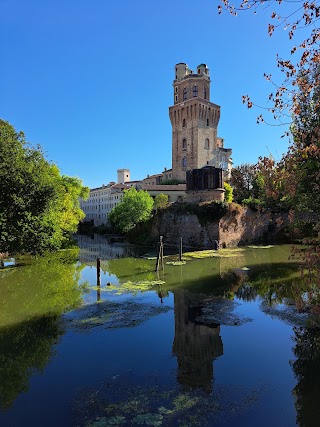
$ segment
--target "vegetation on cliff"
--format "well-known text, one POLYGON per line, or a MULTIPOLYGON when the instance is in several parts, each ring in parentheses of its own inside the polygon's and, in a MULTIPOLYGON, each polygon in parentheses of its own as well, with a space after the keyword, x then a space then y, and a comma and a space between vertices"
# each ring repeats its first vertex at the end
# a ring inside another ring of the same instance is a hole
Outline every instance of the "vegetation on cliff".
POLYGON ((213 202, 191 203, 177 203, 170 206, 167 211, 174 213, 181 214, 191 214, 196 215, 199 221, 200 225, 204 226, 208 223, 218 221, 228 212, 228 204, 221 202, 211 201, 213 202))

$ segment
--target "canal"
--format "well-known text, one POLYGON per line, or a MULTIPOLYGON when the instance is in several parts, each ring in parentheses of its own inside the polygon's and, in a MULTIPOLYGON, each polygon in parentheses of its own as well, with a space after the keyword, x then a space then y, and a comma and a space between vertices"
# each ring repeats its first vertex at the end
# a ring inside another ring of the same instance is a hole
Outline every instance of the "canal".
POLYGON ((108 243, 104 239, 79 236, 77 240, 79 248, 64 251, 40 258, 18 258, 13 265, 0 270, 0 426, 60 426, 207 426, 318 426, 320 418, 320 331, 310 326, 308 314, 302 308, 310 290, 301 277, 297 260, 290 258, 291 247, 284 245, 259 247, 255 246, 198 253, 185 253, 181 263, 173 256, 164 257, 164 268, 155 273, 154 250, 146 248, 139 249, 108 243), (101 257, 100 285, 97 281, 96 257, 101 257))

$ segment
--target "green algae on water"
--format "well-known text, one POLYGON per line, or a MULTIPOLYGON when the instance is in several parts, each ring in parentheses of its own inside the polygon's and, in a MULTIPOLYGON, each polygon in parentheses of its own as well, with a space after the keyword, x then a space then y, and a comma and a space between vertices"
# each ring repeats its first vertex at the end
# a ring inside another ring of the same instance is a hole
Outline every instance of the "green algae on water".
POLYGON ((183 254, 189 258, 200 259, 213 257, 222 258, 228 258, 240 256, 244 251, 245 253, 245 249, 241 248, 230 248, 230 249, 208 250, 201 251, 187 252, 183 254))
POLYGON ((254 249, 269 249, 275 247, 272 245, 263 245, 259 246, 253 245, 249 245, 251 246, 247 246, 247 248, 254 249))
POLYGON ((179 266, 187 264, 186 263, 186 261, 170 261, 165 263, 168 265, 179 266))
POLYGON ((145 292, 150 290, 157 285, 162 285, 166 283, 161 280, 145 280, 138 282, 129 281, 122 283, 118 285, 111 285, 100 287, 96 286, 92 286, 90 290, 99 290, 105 292, 112 292, 116 295, 121 295, 129 293, 135 295, 140 292, 145 292))

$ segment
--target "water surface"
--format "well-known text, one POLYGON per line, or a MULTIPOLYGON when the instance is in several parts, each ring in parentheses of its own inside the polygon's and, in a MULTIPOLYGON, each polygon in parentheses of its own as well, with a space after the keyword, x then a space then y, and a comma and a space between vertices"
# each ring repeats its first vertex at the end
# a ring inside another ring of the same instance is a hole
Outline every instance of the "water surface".
POLYGON ((318 330, 306 327, 307 315, 296 310, 308 291, 300 278, 299 265, 289 258, 291 247, 246 248, 241 251, 203 259, 188 259, 184 265, 165 264, 173 259, 164 258, 164 271, 154 272, 155 263, 152 248, 136 250, 131 247, 108 245, 104 240, 81 237, 79 241, 80 250, 63 251, 43 258, 16 260, 18 266, 0 270, 0 426, 131 426, 146 425, 179 426, 295 426, 314 426, 319 424, 320 370, 320 335, 318 330), (97 286, 96 259, 99 255, 101 262, 100 286, 97 286), (144 253, 144 258, 130 258, 144 253))

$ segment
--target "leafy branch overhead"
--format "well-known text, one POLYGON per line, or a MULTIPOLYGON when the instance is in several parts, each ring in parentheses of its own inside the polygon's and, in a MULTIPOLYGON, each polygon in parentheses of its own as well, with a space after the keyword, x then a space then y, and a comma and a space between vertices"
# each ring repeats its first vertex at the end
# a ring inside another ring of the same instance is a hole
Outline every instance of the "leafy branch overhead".
MULTIPOLYGON (((264 74, 265 78, 275 86, 275 90, 269 94, 269 99, 273 105, 265 109, 272 113, 274 119, 282 122, 284 116, 291 120, 291 116, 300 114, 300 96, 308 96, 320 82, 306 78, 310 74, 314 75, 315 69, 319 66, 320 58, 319 46, 320 34, 318 23, 320 16, 320 6, 317 0, 306 1, 298 0, 294 1, 286 0, 221 0, 218 9, 219 14, 224 10, 235 16, 244 11, 252 11, 255 15, 260 11, 264 13, 269 13, 270 19, 267 30, 270 37, 277 29, 283 29, 287 31, 288 37, 292 44, 287 58, 276 56, 277 66, 284 75, 283 84, 277 84, 273 82, 271 74, 264 74), (303 32, 303 37, 298 38, 303 32)), ((241 100, 250 108, 255 105, 248 95, 244 95, 241 100)), ((264 122, 264 118, 261 114, 257 119, 257 123, 264 122)))

